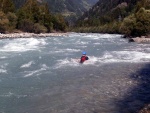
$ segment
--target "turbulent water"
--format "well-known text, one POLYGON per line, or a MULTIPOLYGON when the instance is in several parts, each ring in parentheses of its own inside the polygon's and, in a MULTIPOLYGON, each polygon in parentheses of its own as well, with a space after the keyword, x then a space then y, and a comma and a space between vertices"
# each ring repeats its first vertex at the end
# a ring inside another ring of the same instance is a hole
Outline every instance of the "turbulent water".
POLYGON ((149 75, 148 68, 144 66, 150 63, 150 45, 146 44, 129 43, 126 39, 121 38, 121 35, 100 34, 68 33, 68 35, 59 37, 38 38, 6 39, 0 40, 0 113, 134 113, 150 101, 150 93, 148 83, 150 81, 142 76, 144 74, 145 76, 149 75), (79 64, 78 59, 82 56, 82 51, 86 51, 89 58, 90 59, 83 64, 79 64), (145 89, 140 89, 143 84, 145 89), (141 70, 145 68, 145 72, 141 70))

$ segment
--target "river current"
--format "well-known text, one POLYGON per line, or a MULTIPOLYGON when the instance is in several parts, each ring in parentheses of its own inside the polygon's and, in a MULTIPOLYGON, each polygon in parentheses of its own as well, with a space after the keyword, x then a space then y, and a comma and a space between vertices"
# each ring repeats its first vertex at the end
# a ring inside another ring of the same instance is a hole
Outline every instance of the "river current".
POLYGON ((150 58, 150 45, 146 44, 128 43, 127 39, 123 39, 121 35, 113 34, 76 33, 69 33, 65 36, 41 38, 28 38, 6 39, 0 40, 0 113, 134 113, 150 102, 150 64, 149 66, 150 58), (82 54, 82 51, 86 51, 89 60, 82 64, 79 64, 78 61, 82 54))

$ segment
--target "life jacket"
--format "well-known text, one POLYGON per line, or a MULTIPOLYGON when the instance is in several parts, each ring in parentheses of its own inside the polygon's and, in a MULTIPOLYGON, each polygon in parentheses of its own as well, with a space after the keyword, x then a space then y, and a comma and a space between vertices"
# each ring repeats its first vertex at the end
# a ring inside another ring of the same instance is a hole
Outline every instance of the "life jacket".
POLYGON ((87 61, 87 56, 82 56, 80 62, 81 63, 83 63, 86 59, 87 61))

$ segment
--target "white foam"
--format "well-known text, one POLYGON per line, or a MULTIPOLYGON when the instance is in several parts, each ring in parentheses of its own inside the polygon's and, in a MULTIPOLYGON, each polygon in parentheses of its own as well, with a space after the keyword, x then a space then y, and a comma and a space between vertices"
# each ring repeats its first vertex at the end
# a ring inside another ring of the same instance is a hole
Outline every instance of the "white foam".
POLYGON ((1 58, 0 56, 0 59, 6 59, 7 57, 6 56, 2 56, 1 58))
POLYGON ((69 33, 68 36, 69 37, 80 37, 85 35, 85 33, 79 33, 71 32, 73 33, 69 33))
POLYGON ((122 36, 123 35, 115 34, 102 34, 103 38, 109 38, 107 39, 114 38, 121 38, 122 36))
POLYGON ((99 42, 95 43, 92 44, 96 45, 102 45, 102 43, 97 43, 99 42))
POLYGON ((46 64, 43 64, 41 65, 42 69, 47 70, 45 69, 49 69, 49 68, 46 64))
POLYGON ((79 42, 75 43, 77 44, 82 45, 86 45, 90 42, 81 41, 79 42))
POLYGON ((28 95, 18 95, 11 92, 8 92, 8 93, 1 95, 0 96, 1 97, 9 97, 14 96, 18 98, 28 97, 26 96, 28 95))
POLYGON ((0 95, 0 97, 12 97, 10 96, 15 95, 11 92, 6 93, 8 94, 0 95))
POLYGON ((57 60, 57 62, 55 66, 54 65, 54 69, 60 68, 66 66, 79 66, 79 59, 75 59, 67 58, 65 59, 57 60))
MULTIPOLYGON (((113 63, 130 62, 134 63, 141 62, 149 62, 150 60, 150 54, 141 52, 133 51, 117 51, 107 52, 107 51, 101 56, 96 57, 94 56, 88 56, 89 58, 90 59, 86 61, 82 64, 85 65, 92 65, 97 66, 108 63, 113 63)), ((56 70, 57 68, 61 68, 67 66, 72 66, 72 67, 76 66, 80 66, 79 61, 79 59, 75 59, 65 58, 66 59, 57 60, 57 64, 55 66, 56 70)))
POLYGON ((34 65, 34 61, 31 61, 27 63, 22 65, 20 68, 29 68, 33 63, 34 65))
POLYGON ((86 38, 97 39, 102 38, 102 35, 98 34, 93 34, 95 35, 89 34, 86 35, 82 37, 86 38))
POLYGON ((86 38, 90 38, 91 40, 95 39, 94 40, 106 38, 104 39, 108 38, 107 39, 115 38, 119 38, 123 35, 113 34, 99 34, 97 33, 93 34, 95 33, 89 34, 89 33, 84 36, 82 37, 86 38))
POLYGON ((4 74, 8 74, 7 73, 6 67, 8 66, 8 63, 3 63, 5 64, 0 65, 0 73, 4 74))
POLYGON ((3 69, 0 69, 0 73, 4 73, 7 74, 7 70, 3 69))
POLYGON ((150 53, 150 48, 147 48, 143 50, 146 51, 144 52, 150 53))
POLYGON ((70 68, 70 66, 73 67, 77 67, 84 65, 95 65, 95 67, 100 60, 101 62, 100 58, 92 56, 89 56, 89 60, 85 61, 82 65, 78 62, 80 62, 80 60, 78 57, 77 59, 67 58, 59 60, 58 59, 54 69, 65 67, 69 66, 70 68))
POLYGON ((50 68, 45 64, 42 64, 40 67, 42 68, 32 71, 28 71, 24 73, 27 73, 24 77, 39 76, 41 73, 42 75, 42 72, 50 68))
POLYGON ((74 49, 66 48, 68 49, 64 49, 64 51, 73 52, 78 52, 82 50, 78 49, 74 49))
POLYGON ((105 63, 109 62, 107 63, 114 62, 149 62, 150 60, 150 54, 137 51, 115 51, 111 52, 107 53, 109 52, 105 52, 103 56, 100 58, 99 59, 104 61, 105 63))
POLYGON ((49 51, 50 54, 61 53, 69 53, 67 52, 71 53, 76 52, 80 52, 82 50, 78 49, 73 49, 68 48, 64 49, 60 49, 51 51, 49 51))
POLYGON ((95 40, 105 38, 119 38, 123 35, 113 34, 107 34, 93 33, 69 33, 68 37, 74 37, 78 38, 76 37, 83 38, 87 38, 91 40, 95 40))
POLYGON ((9 41, 8 42, 8 43, 3 46, 0 50, 0 51, 11 52, 24 52, 25 51, 38 49, 40 46, 45 45, 46 45, 46 43, 44 39, 40 39, 31 38, 27 39, 16 39, 9 41))

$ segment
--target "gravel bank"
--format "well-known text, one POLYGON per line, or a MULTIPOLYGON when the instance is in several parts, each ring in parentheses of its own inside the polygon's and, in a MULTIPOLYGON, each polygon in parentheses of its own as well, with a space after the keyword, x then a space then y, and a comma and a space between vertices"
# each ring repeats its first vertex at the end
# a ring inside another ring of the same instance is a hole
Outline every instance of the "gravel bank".
POLYGON ((0 34, 0 39, 11 38, 29 38, 33 37, 40 38, 41 36, 41 38, 55 36, 64 36, 68 34, 66 33, 42 33, 38 34, 30 33, 12 33, 8 34, 0 34))

